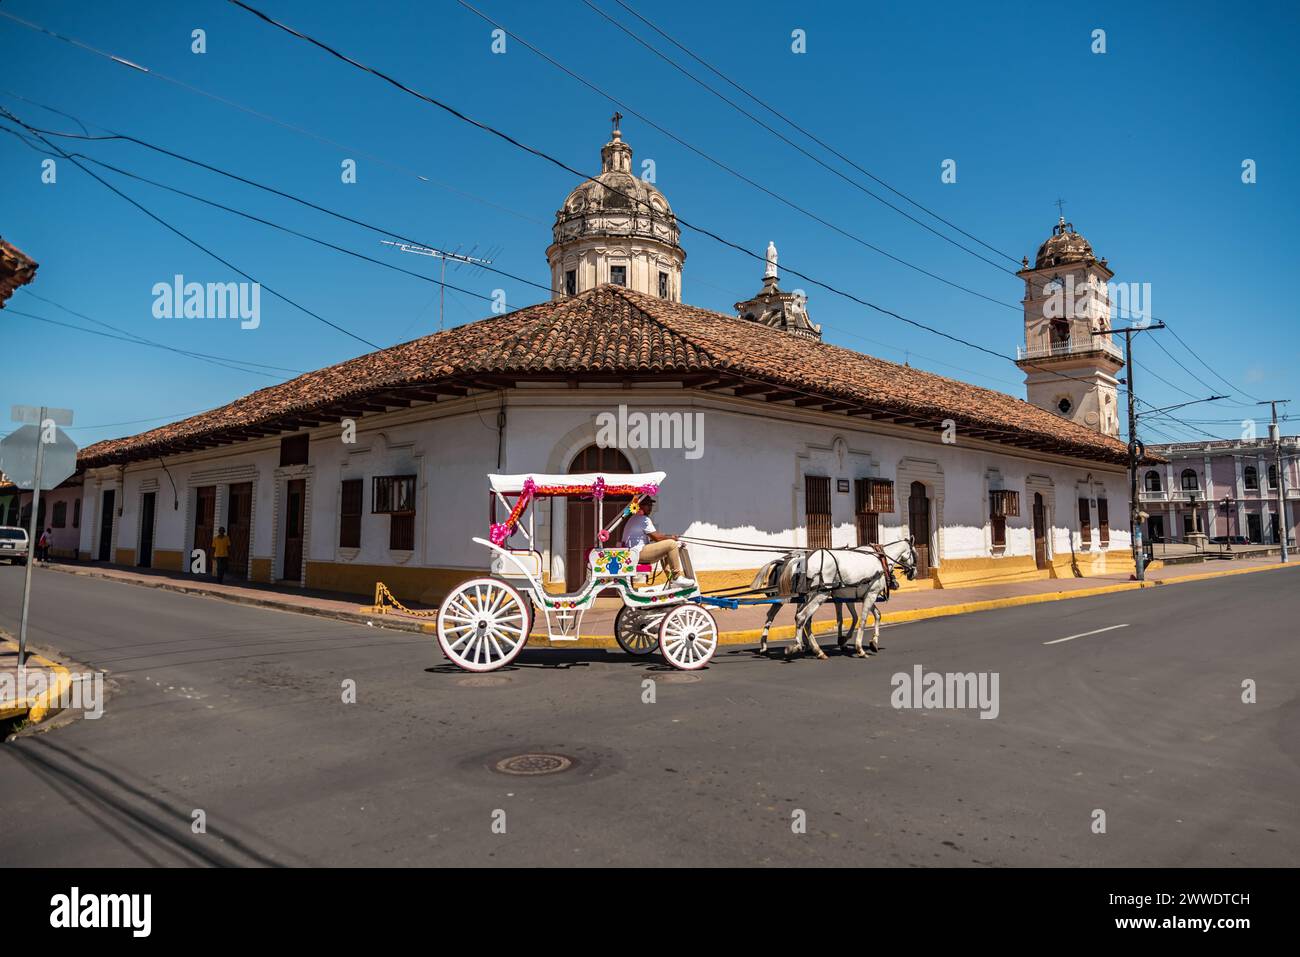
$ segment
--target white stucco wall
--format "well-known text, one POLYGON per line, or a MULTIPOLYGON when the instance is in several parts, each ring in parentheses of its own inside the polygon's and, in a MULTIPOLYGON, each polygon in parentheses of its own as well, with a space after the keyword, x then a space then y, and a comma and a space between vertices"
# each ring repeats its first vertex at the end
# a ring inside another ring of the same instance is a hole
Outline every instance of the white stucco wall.
MULTIPOLYGON (((278 437, 167 459, 168 478, 157 460, 87 473, 80 548, 94 557, 99 533, 99 503, 104 487, 116 487, 123 514, 115 519, 113 548, 137 548, 142 490, 158 494, 154 548, 190 552, 197 486, 218 485, 217 524, 226 524, 226 485, 251 480, 254 490, 252 558, 275 558, 274 573, 279 578, 286 481, 299 475, 308 481, 305 554, 307 561, 477 569, 487 567, 486 551, 469 541, 488 532, 487 472, 564 472, 577 452, 596 441, 597 415, 627 405, 629 410, 702 415, 702 443, 698 459, 679 448, 623 449, 636 469, 668 472, 654 520, 661 529, 703 537, 787 545, 804 543, 804 474, 831 477, 834 545, 856 545, 852 479, 874 477, 895 480, 895 512, 879 516, 882 542, 908 535, 908 493, 912 480, 925 482, 931 503, 935 561, 993 556, 988 519, 988 492, 993 486, 1020 491, 1021 516, 1007 519, 1006 556, 1033 555, 1032 504, 1035 490, 1045 495, 1052 553, 1078 549, 1078 496, 1110 499, 1110 549, 1127 550, 1127 478, 1120 467, 1011 452, 958 434, 954 444, 943 444, 939 435, 846 417, 673 388, 523 388, 508 392, 500 469, 496 421, 501 394, 488 394, 360 418, 355 445, 344 444, 337 424, 313 428, 308 465, 280 469, 278 437), (408 553, 389 550, 389 516, 370 514, 373 476, 405 473, 418 475, 415 549, 408 553), (347 478, 365 479, 361 549, 338 548, 340 481, 347 478), (850 493, 837 492, 836 479, 849 479, 850 493)), ((553 576, 563 576, 564 502, 538 507, 538 538, 553 576)), ((752 568, 763 556, 693 546, 696 569, 752 568)), ((1099 548, 1095 506, 1091 539, 1089 549, 1099 548)))

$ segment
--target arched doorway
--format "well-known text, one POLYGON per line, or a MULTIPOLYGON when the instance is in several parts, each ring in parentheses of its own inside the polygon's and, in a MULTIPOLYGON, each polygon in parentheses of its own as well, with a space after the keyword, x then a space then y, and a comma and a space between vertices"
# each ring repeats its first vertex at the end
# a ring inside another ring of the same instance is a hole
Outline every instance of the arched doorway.
POLYGON ((919 481, 914 481, 911 485, 909 501, 909 530, 914 539, 914 545, 917 557, 917 565, 916 574, 918 578, 924 578, 929 576, 931 559, 930 550, 931 533, 930 522, 930 505, 925 485, 919 481))
POLYGON ((1037 569, 1046 569, 1048 562, 1046 531, 1046 518, 1044 502, 1041 493, 1035 493, 1033 501, 1033 523, 1035 558, 1037 569))
MULTIPOLYGON (((597 532, 595 510, 591 496, 566 498, 565 570, 567 591, 576 591, 586 579, 586 561, 588 552, 596 543, 597 532)), ((569 465, 568 473, 602 473, 608 475, 633 472, 632 466, 626 457, 617 449, 591 445, 578 453, 569 465)), ((607 496, 604 501, 604 516, 607 523, 631 500, 626 497, 607 496)))

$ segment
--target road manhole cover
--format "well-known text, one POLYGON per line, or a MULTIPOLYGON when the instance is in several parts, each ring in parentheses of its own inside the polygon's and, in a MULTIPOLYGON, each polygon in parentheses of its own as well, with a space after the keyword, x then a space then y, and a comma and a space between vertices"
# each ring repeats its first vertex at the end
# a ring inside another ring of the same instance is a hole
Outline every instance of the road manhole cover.
POLYGON ((457 684, 462 687, 496 687, 505 685, 510 683, 510 677, 503 675, 473 675, 458 679, 457 684))
POLYGON ((534 776, 561 773, 573 767, 574 760, 564 755, 549 753, 527 753, 500 759, 495 765, 495 770, 501 773, 524 776, 534 776))
POLYGON ((696 674, 680 672, 674 672, 655 676, 654 680, 657 682, 668 683, 695 683, 702 680, 702 676, 696 674))

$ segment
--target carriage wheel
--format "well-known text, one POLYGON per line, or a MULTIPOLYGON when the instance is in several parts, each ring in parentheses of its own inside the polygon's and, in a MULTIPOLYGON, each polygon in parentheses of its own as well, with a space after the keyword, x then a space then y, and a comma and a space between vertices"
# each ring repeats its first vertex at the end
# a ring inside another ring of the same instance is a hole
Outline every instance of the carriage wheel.
POLYGON ((511 585, 493 578, 477 578, 463 583, 450 593, 439 609, 437 620, 438 641, 445 656, 462 669, 475 672, 492 671, 513 661, 525 645, 531 623, 530 607, 524 596, 511 585))
POLYGON ((706 666, 716 650, 718 643, 718 634, 715 620, 709 612, 692 603, 674 607, 664 618, 659 629, 659 648, 665 660, 675 668, 682 670, 696 670, 706 666))
POLYGON ((623 606, 617 613, 614 624, 615 636, 619 645, 626 653, 637 656, 649 655, 657 649, 660 620, 656 619, 653 612, 623 606))

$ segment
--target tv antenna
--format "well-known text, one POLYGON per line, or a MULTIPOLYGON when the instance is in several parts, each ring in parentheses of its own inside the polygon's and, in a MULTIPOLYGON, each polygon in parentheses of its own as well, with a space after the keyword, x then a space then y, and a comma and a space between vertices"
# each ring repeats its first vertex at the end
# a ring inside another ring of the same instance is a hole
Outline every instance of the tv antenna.
MULTIPOLYGON (((453 262, 453 268, 457 268, 461 265, 468 265, 472 267, 481 267, 491 265, 493 258, 478 258, 471 255, 477 248, 477 244, 466 253, 443 250, 411 243, 385 240, 382 244, 393 246, 406 253, 412 253, 436 258, 441 261, 441 269, 439 303, 439 333, 445 329, 445 302, 446 286, 445 282, 448 260, 453 262)), ((489 249, 491 256, 496 254, 489 249)))

